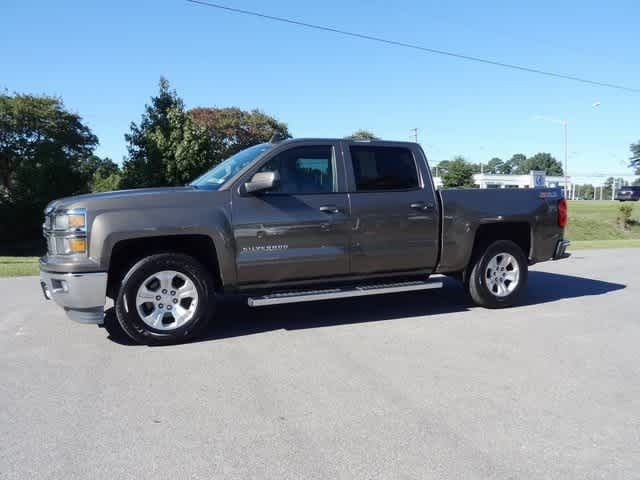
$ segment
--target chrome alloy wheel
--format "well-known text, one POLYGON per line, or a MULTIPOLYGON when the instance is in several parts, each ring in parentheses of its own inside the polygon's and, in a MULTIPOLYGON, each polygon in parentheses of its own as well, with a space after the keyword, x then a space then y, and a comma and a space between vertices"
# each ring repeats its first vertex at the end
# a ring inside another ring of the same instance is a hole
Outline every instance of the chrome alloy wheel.
POLYGON ((499 253, 492 258, 488 263, 485 270, 485 279, 487 287, 492 294, 497 297, 505 297, 512 293, 517 288, 520 277, 519 267, 516 259, 511 255, 507 253, 499 253))
POLYGON ((175 271, 161 271, 151 275, 144 280, 138 289, 136 297, 136 307, 141 320, 147 325, 157 330, 174 330, 184 325, 192 319, 196 311, 198 303, 198 294, 195 284, 185 274, 175 271))

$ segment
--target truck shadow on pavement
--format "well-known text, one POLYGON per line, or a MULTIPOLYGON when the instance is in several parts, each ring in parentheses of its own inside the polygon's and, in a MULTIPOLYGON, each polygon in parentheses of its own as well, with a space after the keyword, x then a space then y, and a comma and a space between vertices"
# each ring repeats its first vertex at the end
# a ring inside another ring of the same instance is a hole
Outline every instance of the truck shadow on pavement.
MULTIPOLYGON (((246 306, 246 299, 240 296, 232 296, 221 301, 218 306, 217 316, 220 320, 211 326, 205 334, 192 342, 211 341, 278 330, 293 330, 389 320, 399 320, 403 318, 469 311, 473 306, 459 282, 446 277, 444 288, 437 290, 383 295, 326 301, 252 308, 246 306)), ((626 288, 626 285, 581 277, 538 271, 530 271, 527 287, 520 300, 518 307, 542 304, 571 298, 600 295, 626 288)), ((122 345, 134 345, 117 323, 114 308, 106 310, 104 326, 111 340, 122 345)))

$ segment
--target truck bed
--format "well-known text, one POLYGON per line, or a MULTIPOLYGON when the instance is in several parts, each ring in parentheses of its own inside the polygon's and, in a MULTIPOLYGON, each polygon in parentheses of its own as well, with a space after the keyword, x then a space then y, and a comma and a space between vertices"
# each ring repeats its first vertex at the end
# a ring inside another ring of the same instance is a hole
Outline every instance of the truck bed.
POLYGON ((442 214, 442 236, 441 255, 438 271, 442 273, 460 271, 468 264, 476 234, 486 224, 500 224, 499 228, 522 231, 522 235, 529 236, 529 249, 528 256, 531 263, 552 259, 558 241, 562 239, 562 229, 558 228, 557 218, 558 212, 558 203, 562 196, 561 190, 553 188, 541 189, 446 189, 438 191, 442 214))

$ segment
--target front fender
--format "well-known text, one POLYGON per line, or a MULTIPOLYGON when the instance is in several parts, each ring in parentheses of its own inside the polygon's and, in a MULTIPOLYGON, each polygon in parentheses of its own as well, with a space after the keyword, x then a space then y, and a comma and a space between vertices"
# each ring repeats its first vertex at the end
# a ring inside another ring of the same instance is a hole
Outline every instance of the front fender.
POLYGON ((101 270, 108 271, 114 247, 121 241, 146 238, 187 235, 203 235, 211 239, 215 248, 223 286, 234 285, 236 280, 235 255, 235 243, 232 229, 226 209, 222 207, 186 209, 182 207, 159 207, 136 210, 120 210, 99 212, 94 217, 89 237, 89 254, 99 265, 101 270))

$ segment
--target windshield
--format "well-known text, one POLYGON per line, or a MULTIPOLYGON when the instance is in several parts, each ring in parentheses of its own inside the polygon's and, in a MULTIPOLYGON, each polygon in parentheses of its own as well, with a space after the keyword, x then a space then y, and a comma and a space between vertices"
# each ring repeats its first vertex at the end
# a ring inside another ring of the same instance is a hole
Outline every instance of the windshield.
POLYGON ((193 181, 189 185, 201 188, 217 189, 241 170, 252 162, 261 154, 273 146, 267 143, 263 143, 243 150, 230 157, 193 181))

